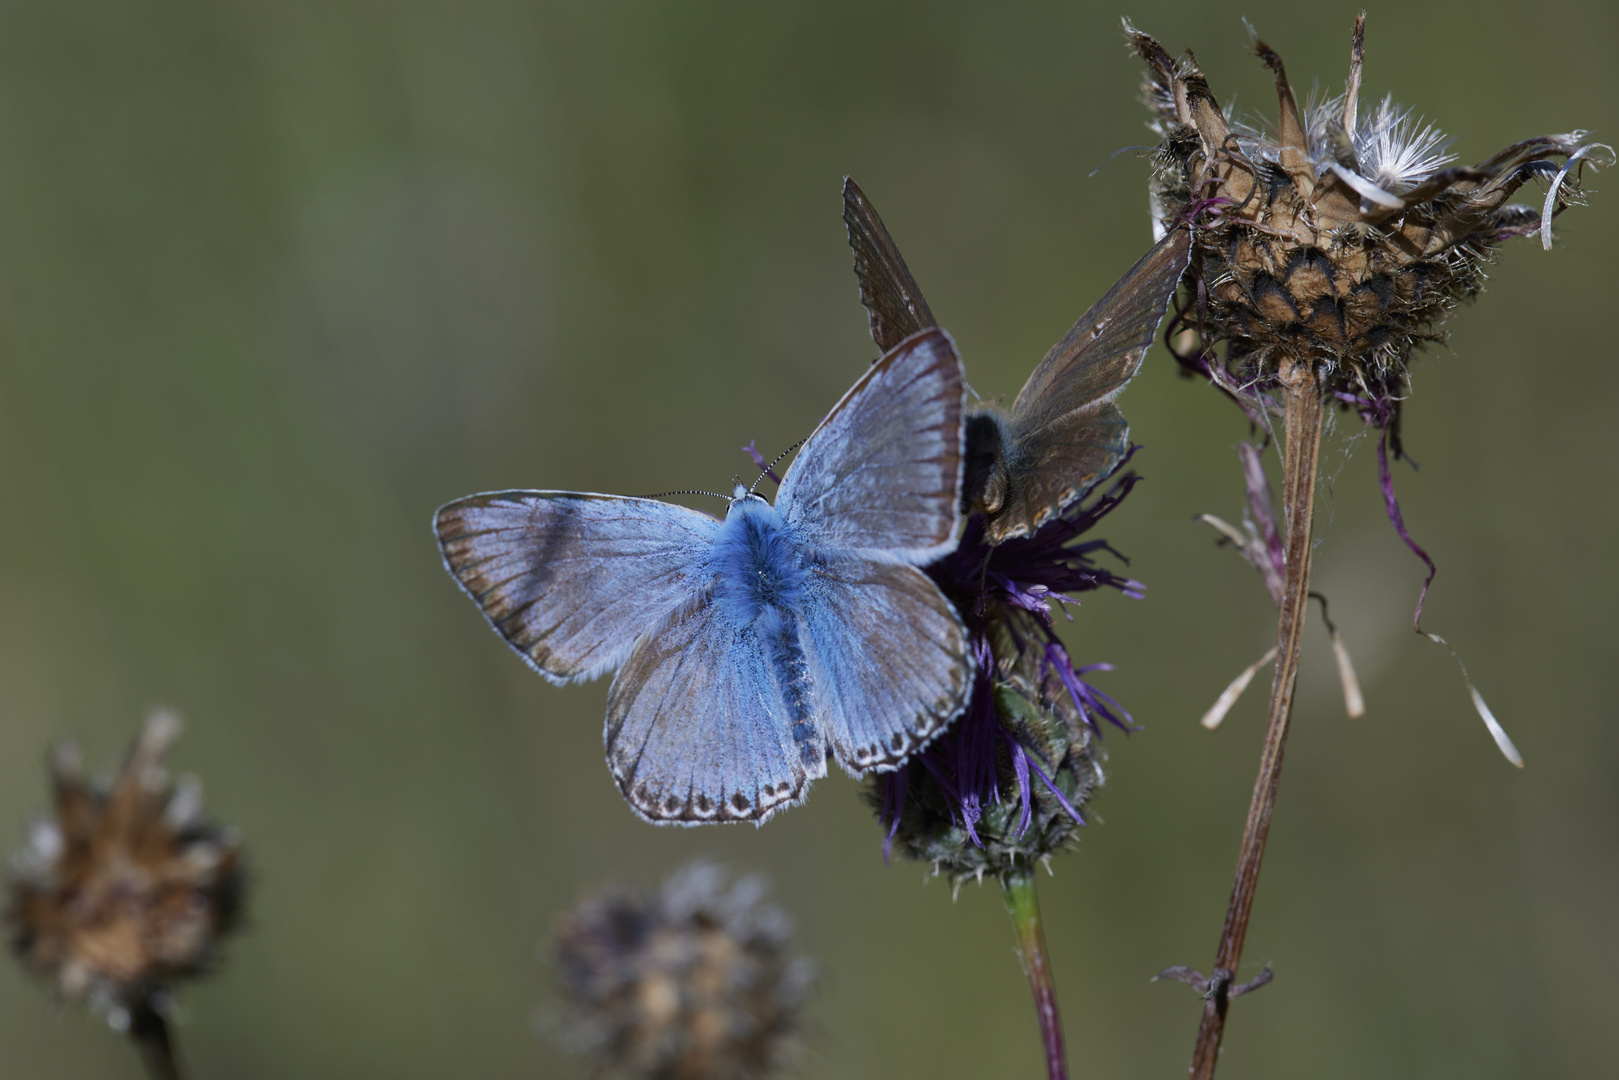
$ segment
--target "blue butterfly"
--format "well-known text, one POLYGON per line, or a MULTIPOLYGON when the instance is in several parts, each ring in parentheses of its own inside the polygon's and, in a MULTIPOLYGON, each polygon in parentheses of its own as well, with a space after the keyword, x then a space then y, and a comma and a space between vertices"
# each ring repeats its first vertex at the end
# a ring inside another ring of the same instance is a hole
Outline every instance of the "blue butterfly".
POLYGON ((610 771, 633 810, 652 823, 762 822, 779 810, 803 801, 811 781, 826 774, 829 754, 850 774, 891 769, 947 727, 962 710, 972 680, 963 621, 920 566, 954 550, 961 525, 965 392, 962 363, 947 333, 928 328, 900 342, 864 374, 812 434, 782 479, 775 505, 737 485, 723 520, 654 499, 553 491, 513 491, 469 496, 438 509, 434 525, 446 567, 500 635, 540 674, 558 685, 617 672, 608 694, 605 742, 610 771))

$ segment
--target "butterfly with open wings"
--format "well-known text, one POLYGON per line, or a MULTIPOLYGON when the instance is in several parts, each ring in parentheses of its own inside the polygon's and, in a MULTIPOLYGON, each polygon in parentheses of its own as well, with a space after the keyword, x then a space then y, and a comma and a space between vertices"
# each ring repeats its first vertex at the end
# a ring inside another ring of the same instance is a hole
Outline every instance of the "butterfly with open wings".
POLYGON ((973 677, 962 619, 920 566, 954 549, 960 532, 966 392, 961 360, 943 330, 925 328, 896 342, 855 384, 807 440, 783 478, 775 504, 737 485, 724 520, 656 499, 555 491, 511 491, 470 496, 441 507, 433 522, 446 567, 500 635, 539 673, 559 685, 617 671, 608 693, 605 744, 610 771, 634 811, 654 823, 761 822, 801 800, 832 758, 853 775, 893 768, 949 725, 962 711, 973 677))

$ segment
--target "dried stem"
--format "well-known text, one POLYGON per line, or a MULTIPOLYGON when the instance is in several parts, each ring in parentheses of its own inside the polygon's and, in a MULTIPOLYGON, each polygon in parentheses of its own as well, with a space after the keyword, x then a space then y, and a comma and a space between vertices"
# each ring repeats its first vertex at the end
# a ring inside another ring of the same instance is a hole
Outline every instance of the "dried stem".
POLYGON ((1242 840, 1233 889, 1213 971, 1210 977, 1204 1012, 1189 1073, 1193 1080, 1212 1079, 1221 1045, 1234 975, 1240 962, 1279 783, 1291 713, 1309 586, 1313 504, 1323 408, 1323 392, 1309 361, 1284 363, 1280 373, 1285 395, 1285 437, 1284 492, 1286 572, 1278 625, 1278 654, 1259 769, 1242 840))
POLYGON ((1033 993, 1050 1080, 1067 1080, 1065 1047, 1053 978, 1046 950, 1036 894, 1033 869, 1010 871, 1001 878, 1008 911, 1013 921, 1018 940, 1019 956, 1033 993))
POLYGON ((131 1007, 128 1036, 137 1047, 150 1080, 183 1080, 170 1030, 164 1017, 147 1002, 142 1000, 131 1007))

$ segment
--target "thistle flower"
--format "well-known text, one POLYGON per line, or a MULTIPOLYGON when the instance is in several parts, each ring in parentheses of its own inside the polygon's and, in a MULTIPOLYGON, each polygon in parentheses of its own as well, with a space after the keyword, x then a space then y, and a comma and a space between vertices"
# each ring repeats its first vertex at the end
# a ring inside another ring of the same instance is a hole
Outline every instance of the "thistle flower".
MULTIPOLYGON (((1180 231, 1154 245, 1070 330, 1032 372, 1009 413, 983 406, 967 419, 963 509, 971 515, 955 551, 928 569, 964 620, 975 678, 963 716, 891 772, 874 777, 867 795, 886 828, 885 861, 898 838, 903 853, 949 875, 954 885, 990 872, 1001 887, 1018 939, 1019 955, 1033 994, 1050 1079, 1066 1078, 1064 1039, 1038 909, 1033 866, 1071 844, 1084 820, 1080 808, 1103 779, 1092 740, 1101 738, 1100 718, 1128 730, 1128 715, 1082 676, 1105 665, 1076 669, 1053 628, 1051 603, 1077 603, 1076 593, 1110 585, 1137 596, 1141 586, 1093 566, 1088 556, 1106 543, 1078 539, 1125 496, 1136 480, 1128 475, 1088 508, 1082 501, 1129 459, 1127 426, 1114 403, 1148 350, 1189 258, 1190 237, 1180 231)), ((844 179, 844 216, 872 339, 884 351, 935 320, 888 229, 856 183, 844 179)))
MULTIPOLYGON (((1390 524, 1427 569, 1412 619, 1416 631, 1449 649, 1449 644, 1421 627, 1423 607, 1438 566, 1409 533, 1396 496, 1388 459, 1402 457, 1401 404, 1409 388, 1409 358, 1415 346, 1443 339, 1442 322, 1457 302, 1478 294, 1495 247, 1510 237, 1538 234, 1549 249, 1552 220, 1569 205, 1585 201, 1579 183, 1582 168, 1613 165, 1614 151, 1579 132, 1534 137, 1508 147, 1474 167, 1456 167, 1445 134, 1388 98, 1369 110, 1360 107, 1365 15, 1354 24, 1348 82, 1342 94, 1300 107, 1275 50, 1255 39, 1255 52, 1275 76, 1280 116, 1263 131, 1221 110, 1189 51, 1178 63, 1152 38, 1125 26, 1133 48, 1149 65, 1145 99, 1156 115, 1151 127, 1163 138, 1150 194, 1156 229, 1191 220, 1197 240, 1187 275, 1188 297, 1167 329, 1185 371, 1202 373, 1240 404, 1255 423, 1265 422, 1293 394, 1299 432, 1289 432, 1288 458, 1309 439, 1307 481, 1312 484, 1321 410, 1328 404, 1351 410, 1378 433, 1379 482, 1390 524), (1508 202, 1525 182, 1547 180, 1548 192, 1540 208, 1508 202)), ((1475 708, 1508 761, 1521 766, 1522 760, 1456 657, 1475 708)), ((1253 666, 1233 684, 1224 701, 1259 667, 1253 666)))
POLYGON ((1269 128, 1257 128, 1220 109, 1191 52, 1175 62, 1153 38, 1125 26, 1132 46, 1150 67, 1144 96, 1156 115, 1151 127, 1162 139, 1150 201, 1157 231, 1190 219, 1198 238, 1188 276, 1192 297, 1170 329, 1195 329, 1202 342, 1179 353, 1182 364, 1207 376, 1254 414, 1277 387, 1283 364, 1302 360, 1314 366, 1325 393, 1393 435, 1398 454, 1398 403, 1406 391, 1409 356, 1416 345, 1442 339, 1441 324, 1458 301, 1478 294, 1494 248, 1510 237, 1540 234, 1549 248, 1551 220, 1568 205, 1583 201, 1578 178, 1583 164, 1612 165, 1613 151, 1575 132, 1534 137, 1508 147, 1474 167, 1455 167, 1447 136, 1389 98, 1368 109, 1360 101, 1365 15, 1355 23, 1349 76, 1344 93, 1300 107, 1278 54, 1257 38, 1254 51, 1275 76, 1280 116, 1269 128), (1533 178, 1551 182, 1542 208, 1507 201, 1533 178), (1224 342, 1227 354, 1217 359, 1211 346, 1224 342))
POLYGON ((161 760, 182 729, 175 714, 159 711, 150 715, 117 777, 92 783, 84 781, 78 749, 70 742, 58 745, 51 758, 55 813, 32 824, 26 847, 14 856, 7 874, 8 899, 3 918, 11 949, 27 969, 48 981, 62 998, 85 1002, 117 1030, 126 1031, 143 1043, 160 1039, 164 1056, 169 1054, 162 1017, 177 982, 205 973, 214 964, 220 942, 237 924, 243 891, 239 841, 234 833, 201 820, 201 788, 193 776, 171 783, 161 760))
POLYGON ((867 794, 887 830, 885 858, 896 843, 904 856, 928 863, 959 887, 962 881, 1024 870, 1071 845, 1084 821, 1081 809, 1104 778, 1097 758, 1103 722, 1128 732, 1131 719, 1118 703, 1085 680, 1090 671, 1111 670, 1105 663, 1076 667, 1056 633, 1052 605, 1078 604, 1078 594, 1109 586, 1137 598, 1144 587, 1093 563, 1092 555, 1111 550, 1104 540, 1081 538, 1126 497, 1139 478, 1126 472, 1105 492, 1074 505, 1029 536, 988 544, 981 516, 970 519, 958 549, 927 569, 963 616, 978 672, 967 710, 955 726, 896 771, 876 776, 867 794))
POLYGON ((697 862, 675 873, 655 895, 605 892, 588 897, 563 919, 555 933, 555 959, 563 1007, 550 1023, 563 1046, 618 1075, 641 1080, 728 1080, 763 1077, 781 1070, 797 1057, 800 1010, 814 976, 810 962, 791 957, 791 920, 780 910, 763 902, 767 887, 758 875, 728 883, 726 872, 712 865, 697 862))
MULTIPOLYGON (((1355 22, 1348 82, 1342 95, 1300 108, 1278 54, 1256 38, 1254 51, 1274 75, 1280 112, 1274 126, 1260 131, 1220 109, 1190 52, 1177 62, 1152 38, 1125 26, 1133 48, 1150 67, 1145 93, 1161 142, 1150 199, 1157 230, 1190 224, 1196 238, 1186 278, 1189 294, 1166 331, 1185 370, 1204 374, 1268 429, 1273 414, 1284 418, 1282 528, 1270 517, 1268 485, 1251 533, 1229 533, 1259 569, 1278 606, 1278 634, 1265 740, 1213 973, 1207 979, 1177 968, 1202 991, 1205 1006, 1190 1075, 1205 1080, 1214 1074, 1267 842, 1290 724, 1309 586, 1314 502, 1323 416, 1328 403, 1353 410, 1378 431, 1380 482, 1391 523, 1429 570, 1413 621, 1417 631, 1434 564, 1405 529, 1388 469, 1388 450, 1400 456, 1399 419, 1413 348, 1442 338, 1442 322, 1458 301, 1477 295, 1495 247, 1510 237, 1538 233, 1549 247, 1552 219, 1581 196, 1579 180, 1584 164, 1612 165, 1615 154, 1581 132, 1535 137, 1510 146, 1474 167, 1455 167, 1444 135, 1389 99, 1365 111, 1360 103, 1365 15, 1355 22), (1540 208, 1508 202, 1525 182, 1547 180, 1549 192, 1540 208)), ((1469 680, 1471 700, 1505 756, 1520 767, 1523 761, 1469 680)), ((1245 460, 1253 509, 1258 457, 1245 460)), ((1226 693, 1231 699, 1260 665, 1253 665, 1226 693)))

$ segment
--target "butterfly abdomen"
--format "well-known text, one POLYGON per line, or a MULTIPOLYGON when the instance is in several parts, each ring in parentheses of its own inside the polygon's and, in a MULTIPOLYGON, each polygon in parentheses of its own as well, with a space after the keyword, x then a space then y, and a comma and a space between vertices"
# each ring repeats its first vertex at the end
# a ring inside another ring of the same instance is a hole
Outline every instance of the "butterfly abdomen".
POLYGON ((819 775, 823 769, 824 741, 813 711, 810 674, 801 639, 798 619, 789 612, 773 609, 760 619, 758 626, 760 639, 768 655, 769 663, 786 708, 790 734, 802 763, 811 775, 819 775))

